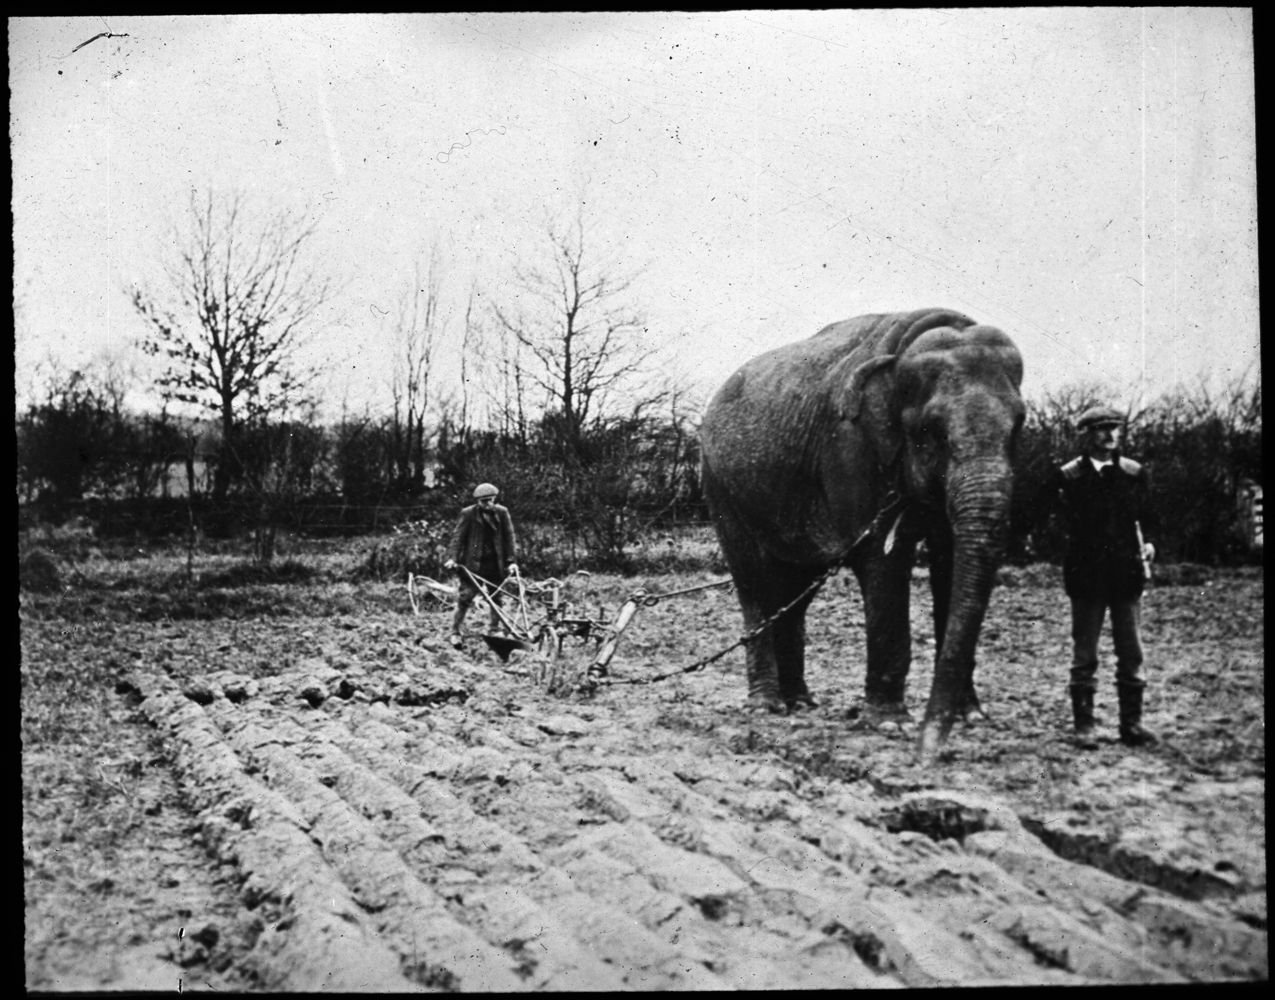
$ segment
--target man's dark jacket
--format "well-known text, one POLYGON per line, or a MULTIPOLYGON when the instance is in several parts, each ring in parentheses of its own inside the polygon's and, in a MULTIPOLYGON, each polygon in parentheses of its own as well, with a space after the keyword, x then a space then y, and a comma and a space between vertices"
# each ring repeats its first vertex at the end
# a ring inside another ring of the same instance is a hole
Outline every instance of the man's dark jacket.
POLYGON ((515 535, 511 516, 507 508, 498 504, 489 505, 485 510, 482 504, 474 504, 463 509, 454 529, 451 542, 450 557, 457 563, 466 567, 472 572, 482 575, 482 565, 484 534, 488 535, 494 546, 499 578, 503 579, 509 564, 517 561, 515 535))
POLYGON ((1056 469, 1042 489, 1037 510, 1041 519, 1056 511, 1064 518, 1069 543, 1064 561, 1064 586, 1068 596, 1106 602, 1134 600, 1141 595, 1146 579, 1138 539, 1139 525, 1145 542, 1151 542, 1156 523, 1148 506, 1149 482, 1147 472, 1139 463, 1115 453, 1111 464, 1097 471, 1088 456, 1081 456, 1056 469))

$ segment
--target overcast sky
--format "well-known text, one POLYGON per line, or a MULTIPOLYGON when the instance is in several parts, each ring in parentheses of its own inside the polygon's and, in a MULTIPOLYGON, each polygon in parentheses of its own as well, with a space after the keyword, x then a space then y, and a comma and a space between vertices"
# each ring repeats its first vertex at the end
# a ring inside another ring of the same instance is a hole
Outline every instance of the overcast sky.
POLYGON ((129 347, 144 330, 124 291, 132 281, 154 281, 191 190, 246 191, 262 210, 295 204, 319 222, 308 264, 346 289, 313 337, 309 356, 326 364, 325 399, 360 407, 385 396, 389 336, 380 315, 411 285, 415 263, 440 244, 454 325, 440 360, 446 381, 456 382, 461 309, 472 281, 497 302, 510 297, 513 266, 546 260, 545 218, 570 219, 583 196, 589 247, 617 273, 644 268, 632 300, 646 314, 648 345, 663 349, 663 367, 709 395, 745 359, 858 313, 950 306, 1005 330, 1023 351, 1029 395, 1078 381, 1102 382, 1120 405, 1205 374, 1220 386, 1259 364, 1252 20, 1248 8, 1055 8, 803 12, 13 19, 9 22, 18 398, 44 357, 70 365, 129 347))

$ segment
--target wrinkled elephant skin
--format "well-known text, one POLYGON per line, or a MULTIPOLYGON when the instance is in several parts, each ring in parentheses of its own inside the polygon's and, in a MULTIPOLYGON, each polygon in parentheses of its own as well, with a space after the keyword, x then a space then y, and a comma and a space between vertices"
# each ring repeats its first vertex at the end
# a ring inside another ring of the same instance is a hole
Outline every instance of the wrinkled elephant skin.
POLYGON ((864 316, 828 326, 810 339, 773 350, 748 362, 729 378, 706 410, 701 431, 704 490, 740 600, 747 629, 755 629, 787 604, 798 601, 747 646, 749 698, 779 712, 812 701, 804 679, 804 615, 813 595, 801 595, 831 564, 849 564, 859 580, 864 602, 867 639, 866 701, 869 714, 902 712, 910 660, 909 581, 917 544, 925 538, 930 553, 936 645, 935 675, 920 734, 920 754, 927 759, 939 751, 956 718, 978 705, 973 686, 974 652, 1008 529, 1013 449, 1023 418, 1021 356, 1007 335, 953 311, 929 309, 906 313, 864 316))

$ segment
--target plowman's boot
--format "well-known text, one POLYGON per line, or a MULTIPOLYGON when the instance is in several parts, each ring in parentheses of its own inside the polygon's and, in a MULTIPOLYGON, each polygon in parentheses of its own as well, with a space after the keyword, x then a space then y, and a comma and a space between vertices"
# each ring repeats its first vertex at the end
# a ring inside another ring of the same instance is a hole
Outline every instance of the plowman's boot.
POLYGON ((455 609, 453 617, 451 633, 449 640, 450 644, 455 648, 462 648, 463 644, 462 631, 462 625, 468 610, 468 605, 458 603, 455 609))
POLYGON ((1096 747, 1094 713, 1094 689, 1072 684, 1070 691, 1073 710, 1075 736, 1078 744, 1083 748, 1091 749, 1096 747))
POLYGON ((1158 742, 1157 737, 1141 725, 1143 695, 1144 683, 1117 682, 1119 703, 1120 729, 1120 742, 1131 747, 1153 745, 1158 742))

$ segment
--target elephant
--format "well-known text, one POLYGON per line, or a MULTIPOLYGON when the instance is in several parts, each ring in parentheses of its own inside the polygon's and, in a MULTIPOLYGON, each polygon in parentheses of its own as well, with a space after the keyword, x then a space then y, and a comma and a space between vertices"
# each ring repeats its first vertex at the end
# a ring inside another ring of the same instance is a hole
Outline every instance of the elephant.
POLYGON ((1008 539, 1014 451, 1026 411, 1020 394, 1023 366, 1019 351, 1007 335, 957 312, 932 308, 903 313, 865 315, 827 326, 809 339, 774 349, 747 362, 728 379, 707 406, 700 428, 702 486, 744 616, 749 701, 779 713, 815 703, 804 678, 805 614, 820 582, 838 566, 849 565, 858 580, 864 604, 867 654, 865 712, 870 721, 905 715, 904 698, 911 658, 910 579, 920 540, 929 548, 936 654, 934 678, 919 734, 918 757, 931 761, 945 744, 957 717, 980 708, 973 684, 975 650, 999 563, 1008 539))

